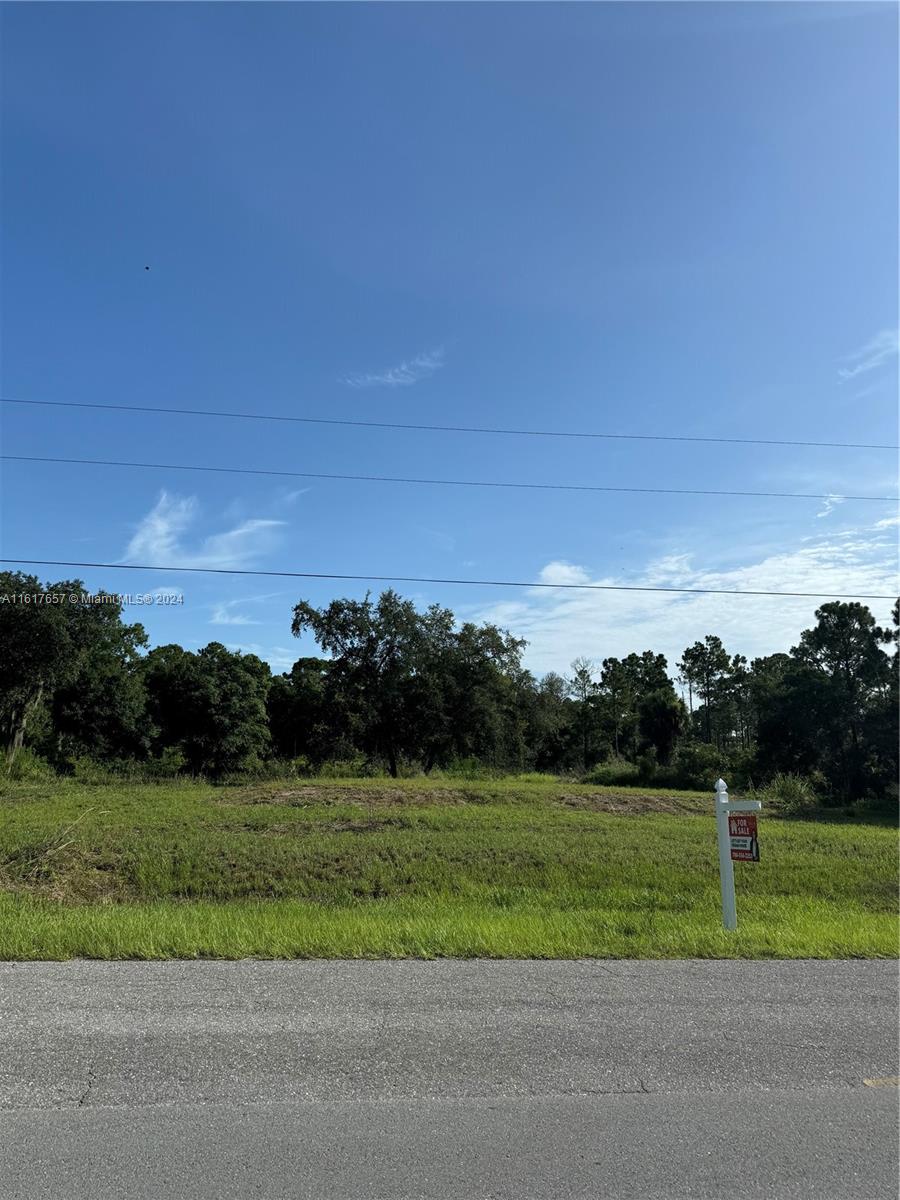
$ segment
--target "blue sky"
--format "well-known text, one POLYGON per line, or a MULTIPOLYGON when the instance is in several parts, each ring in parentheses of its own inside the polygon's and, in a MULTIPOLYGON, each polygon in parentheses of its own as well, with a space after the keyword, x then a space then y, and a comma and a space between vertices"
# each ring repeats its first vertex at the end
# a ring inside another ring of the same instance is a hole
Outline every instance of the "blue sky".
MULTIPOLYGON (((6 5, 3 11, 3 395, 14 397, 443 424, 889 443, 897 442, 897 10, 892 5, 736 5, 6 5)), ((4 556, 308 571, 872 592, 896 589, 895 504, 489 491, 5 462, 2 483, 4 556)), ((2 405, 4 453, 329 472, 617 485, 893 494, 896 459, 890 452, 473 436, 2 405)), ((756 654, 787 648, 811 621, 816 601, 424 587, 402 590, 476 619, 496 619, 530 640, 527 662, 537 671, 564 670, 577 653, 596 658, 652 647, 670 655, 711 631, 733 651, 756 654)), ((312 649, 289 636, 292 603, 365 593, 365 585, 88 569, 81 572, 90 588, 184 591, 184 605, 128 611, 159 642, 198 647, 213 639, 262 654, 279 670, 312 649)))

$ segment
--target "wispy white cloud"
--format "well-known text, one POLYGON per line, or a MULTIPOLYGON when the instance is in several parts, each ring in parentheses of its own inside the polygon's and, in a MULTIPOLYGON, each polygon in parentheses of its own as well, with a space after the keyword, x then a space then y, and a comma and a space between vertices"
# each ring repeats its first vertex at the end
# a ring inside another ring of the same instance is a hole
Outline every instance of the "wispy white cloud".
POLYGON ((309 486, 285 492, 279 498, 279 502, 286 507, 292 505, 298 498, 312 490, 309 486))
POLYGON ((381 371, 364 373, 356 373, 343 377, 342 382, 354 388, 360 388, 409 386, 432 375, 444 366, 444 349, 440 347, 432 351, 420 353, 413 358, 381 371))
POLYGON ((217 625, 240 626, 258 625, 262 623, 241 613, 235 613, 230 611, 233 602, 215 605, 210 620, 210 624, 217 625))
POLYGON ((228 650, 245 654, 252 654, 269 663, 270 667, 276 672, 289 671, 300 655, 299 648, 288 648, 277 646, 266 647, 258 643, 239 643, 237 644, 225 644, 228 650))
POLYGON ((278 530, 285 522, 272 519, 245 519, 232 528, 205 537, 192 547, 185 544, 186 535, 199 516, 199 507, 196 497, 181 497, 162 490, 156 504, 140 522, 128 545, 121 561, 125 563, 142 562, 160 566, 237 568, 257 560, 271 550, 278 540, 278 530))
MULTIPOLYGON (((491 621, 528 640, 525 663, 539 675, 551 670, 562 672, 580 654, 596 660, 651 648, 665 654, 672 672, 685 647, 709 633, 719 634, 730 651, 754 657, 788 649, 814 621, 814 612, 825 600, 803 597, 606 592, 537 588, 514 598, 467 613, 467 619, 491 621)), ((897 587, 896 548, 882 521, 873 526, 803 541, 795 548, 727 569, 706 570, 695 565, 690 554, 680 552, 656 558, 628 579, 593 573, 578 564, 549 562, 539 573, 540 583, 583 583, 706 588, 764 591, 896 595, 897 587)), ((881 623, 889 622, 890 600, 867 602, 881 623)))
POLYGON ((828 516, 837 507, 845 502, 845 497, 835 494, 830 494, 826 496, 823 508, 816 513, 816 517, 820 518, 828 516))
POLYGON ((839 368, 838 375, 842 381, 847 381, 882 366, 897 356, 900 349, 900 335, 897 330, 883 330, 858 349, 844 357, 841 361, 848 365, 839 368))
POLYGON ((896 516, 884 518, 875 523, 875 529, 885 529, 893 527, 900 526, 900 517, 896 516))
POLYGON ((262 603, 279 597, 283 594, 279 592, 238 598, 217 603, 213 606, 210 624, 217 625, 243 626, 264 624, 262 622, 251 617, 244 613, 232 611, 240 606, 245 606, 262 603))

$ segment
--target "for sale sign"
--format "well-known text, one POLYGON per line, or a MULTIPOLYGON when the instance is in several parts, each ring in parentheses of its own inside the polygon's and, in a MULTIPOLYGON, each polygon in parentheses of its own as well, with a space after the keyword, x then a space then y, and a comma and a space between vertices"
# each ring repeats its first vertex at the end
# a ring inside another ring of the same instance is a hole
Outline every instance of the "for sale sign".
POLYGON ((731 859, 737 861, 759 862, 759 849, 757 833, 757 818, 755 813, 730 813, 728 819, 731 859))

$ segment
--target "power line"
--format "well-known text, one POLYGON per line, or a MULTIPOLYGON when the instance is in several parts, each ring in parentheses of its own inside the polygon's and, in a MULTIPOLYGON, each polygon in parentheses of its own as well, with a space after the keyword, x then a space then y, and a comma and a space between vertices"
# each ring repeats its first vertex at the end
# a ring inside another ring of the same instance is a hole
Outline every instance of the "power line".
POLYGON ((899 450, 897 445, 774 439, 645 434, 458 426, 369 421, 341 418, 305 417, 256 413, 67 401, 53 401, 0 397, 0 403, 21 405, 151 413, 163 415, 183 415, 295 423, 399 430, 520 436, 690 443, 884 450, 899 450))
POLYGON ((45 566, 186 573, 367 582, 434 584, 450 584, 454 585, 601 591, 757 596, 855 600, 895 600, 895 595, 729 589, 570 583, 527 582, 519 581, 395 576, 368 574, 345 574, 317 572, 301 572, 215 567, 193 567, 141 564, 0 558, 0 563, 35 566, 45 566))
POLYGON ((547 490, 606 493, 626 493, 734 497, 806 499, 820 501, 898 501, 897 496, 820 494, 755 491, 616 486, 446 479, 291 471, 256 468, 142 462, 2 454, 0 460, 39 463, 187 471, 339 481, 351 481, 484 488, 547 490))

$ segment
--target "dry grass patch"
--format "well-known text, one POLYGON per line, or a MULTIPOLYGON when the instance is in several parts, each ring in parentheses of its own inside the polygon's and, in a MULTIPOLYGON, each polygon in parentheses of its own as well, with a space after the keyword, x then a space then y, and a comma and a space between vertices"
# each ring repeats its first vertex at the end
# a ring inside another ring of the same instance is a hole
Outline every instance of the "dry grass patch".
POLYGON ((472 802, 472 797, 462 790, 446 788, 401 789, 381 786, 363 787, 332 785, 304 785, 290 788, 259 786, 223 790, 216 802, 225 805, 284 805, 297 808, 357 805, 369 807, 386 807, 406 805, 426 806, 439 805, 459 805, 472 802))
POLYGON ((557 802, 568 807, 584 811, 608 813, 627 816, 651 814, 688 815, 703 812, 703 802, 696 799, 659 795, 593 793, 576 795, 566 794, 560 796, 557 802))
POLYGON ((711 810, 710 800, 687 794, 681 795, 612 788, 601 789, 561 784, 550 790, 543 784, 539 788, 481 785, 462 787, 445 786, 439 782, 424 784, 410 780, 412 786, 319 784, 301 785, 286 788, 282 785, 253 785, 222 790, 215 802, 227 806, 262 805, 282 805, 294 808, 344 807, 356 805, 367 808, 458 806, 491 803, 526 803, 540 798, 569 808, 620 815, 639 815, 655 813, 674 815, 689 815, 711 810))

